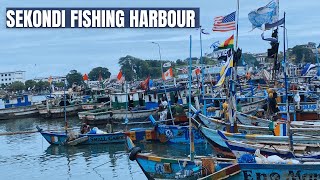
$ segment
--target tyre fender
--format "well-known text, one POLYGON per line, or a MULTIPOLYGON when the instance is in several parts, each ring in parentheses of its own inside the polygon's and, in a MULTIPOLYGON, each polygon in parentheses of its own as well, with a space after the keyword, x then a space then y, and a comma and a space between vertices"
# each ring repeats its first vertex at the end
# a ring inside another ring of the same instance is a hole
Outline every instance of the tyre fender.
POLYGON ((141 153, 141 148, 139 147, 134 147, 130 150, 129 159, 132 161, 136 160, 136 155, 139 153, 141 153))

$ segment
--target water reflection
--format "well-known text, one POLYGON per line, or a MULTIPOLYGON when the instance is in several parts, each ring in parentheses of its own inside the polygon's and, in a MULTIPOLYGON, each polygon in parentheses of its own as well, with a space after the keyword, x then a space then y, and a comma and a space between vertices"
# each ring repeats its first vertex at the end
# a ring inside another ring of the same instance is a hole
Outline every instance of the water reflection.
MULTIPOLYGON (((136 145, 142 148, 143 150, 143 152, 147 152, 160 156, 167 157, 182 158, 186 158, 190 153, 190 146, 187 144, 170 144, 152 143, 137 143, 136 145)), ((203 144, 195 144, 195 154, 201 156, 205 155, 209 155, 213 154, 212 150, 208 145, 208 147, 203 144)))

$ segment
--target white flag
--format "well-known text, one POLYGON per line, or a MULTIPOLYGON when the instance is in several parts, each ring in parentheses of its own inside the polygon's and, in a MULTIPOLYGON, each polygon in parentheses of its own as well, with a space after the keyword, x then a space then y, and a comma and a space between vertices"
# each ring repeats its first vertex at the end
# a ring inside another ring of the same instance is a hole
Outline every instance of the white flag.
POLYGON ((166 62, 168 63, 164 63, 163 66, 164 67, 171 67, 171 62, 166 62))

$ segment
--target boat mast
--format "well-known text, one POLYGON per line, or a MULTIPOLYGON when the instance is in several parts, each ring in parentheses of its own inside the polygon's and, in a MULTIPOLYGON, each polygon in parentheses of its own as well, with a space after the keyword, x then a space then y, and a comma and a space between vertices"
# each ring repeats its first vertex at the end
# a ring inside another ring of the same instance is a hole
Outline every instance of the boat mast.
POLYGON ((64 79, 64 113, 65 127, 65 131, 67 135, 68 124, 66 116, 66 83, 64 79))
POLYGON ((124 85, 125 90, 126 102, 126 109, 125 120, 126 128, 127 130, 127 125, 129 121, 127 116, 128 112, 128 101, 130 97, 130 94, 128 97, 127 88, 127 83, 125 80, 124 85))
POLYGON ((190 160, 193 161, 194 159, 194 142, 192 130, 192 126, 191 113, 191 93, 192 77, 192 60, 191 55, 192 41, 192 37, 190 34, 190 46, 189 55, 190 53, 189 62, 189 85, 188 89, 189 93, 189 100, 188 105, 189 103, 188 110, 189 126, 189 131, 190 147, 190 160))
MULTIPOLYGON (((237 130, 235 129, 236 121, 236 83, 235 85, 237 78, 237 64, 234 59, 236 57, 232 56, 233 60, 232 62, 233 64, 231 70, 231 79, 229 85, 229 111, 228 109, 229 117, 229 121, 231 125, 230 130, 230 132, 234 133, 237 130)), ((238 32, 239 26, 238 28, 239 20, 239 0, 237 0, 236 20, 236 36, 235 41, 236 39, 234 50, 234 52, 237 52, 238 46, 238 32)))
POLYGON ((201 71, 201 75, 202 79, 201 84, 201 94, 203 102, 203 112, 206 112, 206 100, 204 98, 205 89, 204 88, 204 70, 205 72, 204 66, 202 54, 203 54, 202 45, 202 32, 203 30, 201 26, 199 27, 200 31, 200 55, 201 71))
MULTIPOLYGON (((155 42, 152 42, 152 43, 157 45, 158 46, 159 56, 161 64, 161 75, 163 78, 163 66, 161 54, 161 49, 159 43, 155 42)), ((172 118, 172 122, 174 126, 175 125, 173 116, 172 115, 171 106, 169 100, 168 102, 168 106, 171 118, 172 118)), ((168 101, 166 88, 165 84, 165 81, 162 77, 164 88, 165 93, 165 97, 168 101)))
POLYGON ((289 141, 290 151, 294 152, 293 151, 293 140, 290 128, 290 115, 289 110, 290 110, 289 106, 288 97, 288 88, 287 71, 286 53, 286 30, 285 23, 286 25, 285 18, 286 13, 284 11, 284 18, 283 33, 283 37, 284 59, 284 70, 285 84, 285 88, 286 104, 287 110, 286 114, 287 118, 287 127, 286 127, 289 138, 289 141))

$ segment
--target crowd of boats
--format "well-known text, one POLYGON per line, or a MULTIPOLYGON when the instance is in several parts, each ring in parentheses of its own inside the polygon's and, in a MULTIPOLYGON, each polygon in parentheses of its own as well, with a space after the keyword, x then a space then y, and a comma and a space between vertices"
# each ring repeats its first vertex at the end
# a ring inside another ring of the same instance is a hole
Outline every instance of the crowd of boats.
MULTIPOLYGON (((241 179, 245 180, 254 179, 320 179, 320 121, 320 70, 317 66, 315 77, 307 77, 304 72, 300 76, 288 77, 288 70, 285 53, 282 69, 274 67, 272 75, 267 69, 260 69, 262 76, 254 78, 248 73, 242 76, 237 73, 237 66, 241 56, 241 50, 237 48, 229 50, 219 74, 219 78, 214 81, 210 78, 204 78, 204 68, 193 77, 192 73, 197 67, 192 64, 191 47, 192 42, 190 36, 190 55, 187 78, 176 80, 172 78, 161 80, 158 86, 149 86, 144 89, 128 86, 127 82, 115 84, 115 88, 92 89, 89 94, 83 94, 79 92, 70 90, 61 92, 54 92, 46 96, 45 100, 36 104, 32 104, 28 95, 19 96, 14 100, 5 100, 5 109, 0 109, 0 119, 24 118, 30 116, 49 118, 65 118, 65 127, 61 130, 45 130, 39 126, 35 127, 50 145, 69 146, 100 144, 127 143, 129 159, 137 162, 148 179, 241 179), (147 152, 134 144, 138 142, 148 143, 150 141, 160 143, 182 144, 190 147, 190 155, 184 158, 164 157, 147 152), (209 156, 196 156, 194 149, 194 144, 210 145, 216 155, 209 156), (68 119, 72 116, 77 116, 83 123, 80 127, 76 128, 68 126, 68 119), (115 129, 115 125, 138 125, 134 128, 115 129), (150 124, 150 127, 140 128, 139 124, 150 124), (98 125, 105 125, 102 129, 97 128, 98 125)), ((277 57, 274 64, 278 66, 277 57)))
MULTIPOLYGON (((229 94, 230 87, 224 86, 217 88, 212 86, 212 82, 204 82, 203 90, 198 79, 191 79, 190 83, 182 81, 173 82, 144 90, 128 88, 123 84, 122 92, 103 89, 93 91, 88 95, 80 94, 71 90, 51 93, 42 102, 32 103, 29 95, 19 96, 15 99, 5 101, 5 108, 0 110, 1 119, 9 119, 25 117, 59 118, 64 117, 66 121, 66 129, 59 131, 47 130, 37 127, 42 136, 52 145, 75 145, 117 143, 127 143, 129 152, 129 158, 136 161, 149 179, 157 178, 174 179, 195 179, 199 178, 212 179, 226 178, 237 179, 269 179, 275 177, 283 178, 310 177, 319 177, 314 172, 319 169, 320 149, 319 123, 320 111, 319 95, 320 89, 306 90, 305 82, 291 82, 288 90, 280 82, 271 80, 263 84, 248 83, 246 79, 242 80, 235 90, 236 92, 235 121, 231 122, 229 94), (142 149, 135 146, 134 142, 147 142, 145 141, 190 145, 192 150, 192 144, 210 144, 217 157, 197 157, 182 159, 175 159, 171 157, 162 157, 148 153, 143 153, 142 149), (114 130, 113 126, 119 124, 150 124, 151 128, 133 128, 126 130, 114 130), (84 123, 82 127, 68 127, 67 118, 75 115, 84 123), (105 125, 106 128, 98 129, 95 125, 105 125), (166 117, 161 117, 164 113, 166 117)), ((309 86, 317 84, 314 80, 309 86)))

